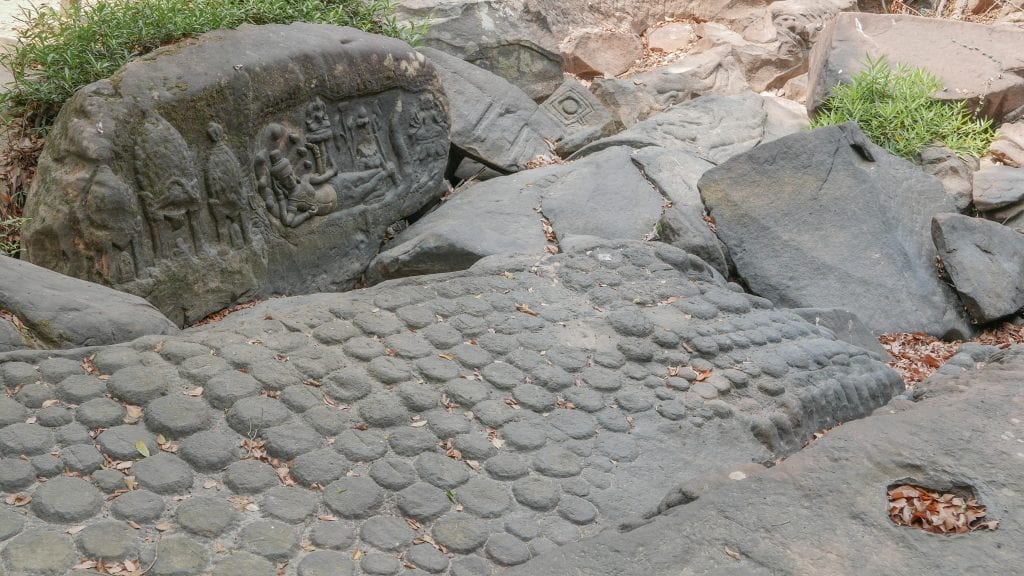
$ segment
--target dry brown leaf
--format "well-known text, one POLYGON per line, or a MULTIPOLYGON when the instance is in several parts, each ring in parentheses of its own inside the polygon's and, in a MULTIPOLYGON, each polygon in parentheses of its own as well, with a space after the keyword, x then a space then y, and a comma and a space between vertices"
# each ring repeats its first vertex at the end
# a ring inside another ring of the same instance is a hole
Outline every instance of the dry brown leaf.
POLYGON ((538 313, 530 308, 527 304, 518 304, 514 307, 517 311, 533 316, 538 316, 538 313))
POLYGON ((66 533, 73 535, 78 533, 85 529, 86 525, 78 525, 70 527, 66 530, 66 533))
POLYGON ((28 494, 20 493, 15 493, 7 496, 4 501, 8 504, 17 507, 25 506, 32 501, 32 496, 28 494))
POLYGON ((736 560, 741 560, 741 555, 727 546, 725 548, 725 553, 732 558, 736 560))
POLYGON ((203 395, 204 389, 203 387, 196 387, 185 391, 185 395, 193 397, 199 397, 203 395))
POLYGON ((169 522, 162 522, 164 523, 157 524, 153 527, 157 530, 162 532, 164 531, 168 531, 172 529, 172 524, 169 522))
POLYGON ((698 382, 701 382, 705 380, 711 376, 712 372, 710 369, 705 371, 699 372, 695 380, 698 382))
POLYGON ((131 405, 125 405, 126 414, 123 420, 124 424, 137 424, 143 415, 143 407, 131 405))

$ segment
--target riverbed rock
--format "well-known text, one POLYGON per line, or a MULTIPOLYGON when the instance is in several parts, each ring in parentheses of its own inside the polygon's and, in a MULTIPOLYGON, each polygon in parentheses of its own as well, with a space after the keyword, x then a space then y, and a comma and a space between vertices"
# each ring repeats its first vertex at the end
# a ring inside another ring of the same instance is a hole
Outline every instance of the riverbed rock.
POLYGON ((956 214, 939 214, 934 217, 932 224, 932 233, 938 254, 950 279, 953 283, 973 322, 986 323, 1014 313, 1024 307, 1024 235, 1009 227, 988 220, 956 214))
POLYGON ((401 41, 334 26, 297 23, 216 31, 174 45, 132 62, 112 77, 84 87, 65 105, 47 142, 25 210, 29 221, 21 235, 27 260, 71 276, 108 285, 145 298, 181 326, 232 304, 272 294, 351 289, 390 226, 440 197, 449 144, 447 101, 431 64, 401 41))
POLYGON ((272 574, 278 562, 300 567, 299 574, 351 573, 347 559, 358 558, 365 574, 399 574, 397 553, 422 568, 454 574, 494 574, 602 533, 640 525, 680 498, 677 486, 726 470, 748 469, 756 462, 773 462, 799 451, 819 430, 869 415, 904 387, 895 372, 859 348, 762 299, 736 290, 699 258, 663 243, 605 242, 558 255, 487 258, 464 272, 395 280, 362 290, 271 299, 202 327, 91 350, 97 375, 82 370, 83 351, 34 351, 0 355, 0 385, 22 392, 0 398, 0 465, 19 491, 3 497, 28 506, 0 506, 0 557, 6 574, 65 574, 78 557, 74 547, 100 558, 98 541, 118 540, 111 557, 127 553, 154 574, 272 574), (69 424, 52 432, 41 424, 57 406, 42 407, 40 389, 82 387, 82 380, 132 396, 139 422, 110 427, 93 439, 82 424, 69 424), (20 454, 45 463, 96 452, 96 446, 136 477, 142 489, 127 491, 123 473, 54 478, 40 483, 20 454), (201 369, 210 382, 243 376, 263 380, 267 392, 254 390, 227 410, 207 391, 184 386, 184 377, 201 369), (199 407, 205 418, 181 420, 172 443, 158 441, 170 405, 199 407), (417 548, 420 535, 447 547, 444 556, 417 548), (214 540, 247 552, 247 557, 209 551, 214 540), (267 460, 262 450, 286 450, 293 465, 267 460), (289 372, 298 380, 279 393, 276 388, 289 372), (313 556, 305 542, 334 554, 313 556), (162 387, 164 396, 139 393, 162 387), (315 406, 303 410, 306 394, 315 406))
POLYGON ((1024 112, 1024 78, 1016 72, 1024 68, 1024 36, 1017 27, 999 26, 901 14, 874 14, 849 12, 839 14, 820 35, 812 50, 809 72, 809 94, 806 107, 812 112, 822 105, 835 85, 848 82, 866 66, 866 57, 877 58, 884 56, 891 65, 904 64, 911 67, 924 68, 939 77, 944 88, 933 96, 941 100, 966 100, 981 116, 993 119, 997 123, 1017 120, 1024 112))
POLYGON ((430 48, 422 48, 421 51, 437 69, 452 106, 452 145, 462 154, 500 173, 506 174, 524 169, 530 161, 540 156, 550 156, 552 151, 545 139, 556 141, 561 138, 560 126, 551 119, 520 89, 496 75, 456 57, 430 48))
POLYGON ((854 311, 873 332, 918 331, 939 335, 969 335, 970 329, 955 293, 937 275, 935 265, 936 252, 930 236, 931 217, 939 213, 956 211, 938 180, 870 142, 856 126, 852 123, 796 134, 762 145, 705 173, 699 184, 702 197, 735 264, 736 272, 751 290, 781 306, 839 308, 854 311))
POLYGON ((144 299, 97 284, 62 275, 47 269, 10 257, 0 256, 0 310, 15 316, 22 326, 6 322, 18 336, 6 330, 7 337, 0 337, 0 352, 21 348, 70 348, 112 344, 128 341, 149 334, 174 334, 178 327, 144 299))

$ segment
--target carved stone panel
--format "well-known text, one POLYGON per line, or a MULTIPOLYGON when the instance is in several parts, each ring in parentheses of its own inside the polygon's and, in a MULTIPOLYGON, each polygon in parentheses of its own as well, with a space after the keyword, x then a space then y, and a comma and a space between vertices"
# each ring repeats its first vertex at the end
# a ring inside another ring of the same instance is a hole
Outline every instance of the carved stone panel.
POLYGON ((22 234, 26 257, 35 264, 143 296, 180 325, 188 324, 231 304, 274 294, 346 290, 355 285, 389 228, 439 197, 450 143, 448 103, 432 65, 401 41, 328 25, 244 26, 237 31, 218 31, 158 51, 125 67, 113 77, 82 88, 65 106, 44 151, 25 211, 31 220, 22 234))

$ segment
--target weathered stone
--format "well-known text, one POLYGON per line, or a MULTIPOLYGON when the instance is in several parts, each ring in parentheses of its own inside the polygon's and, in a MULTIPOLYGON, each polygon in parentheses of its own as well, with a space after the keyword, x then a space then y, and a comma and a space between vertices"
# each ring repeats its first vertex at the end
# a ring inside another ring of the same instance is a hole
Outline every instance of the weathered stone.
POLYGON ((1013 313, 1024 307, 1024 235, 1011 228, 987 220, 955 214, 941 214, 934 217, 932 225, 932 233, 938 255, 973 321, 977 323, 989 322, 1013 313))
POLYGON ((697 40, 697 36, 693 24, 685 22, 669 22, 646 31, 648 50, 669 53, 684 49, 697 40))
POLYGON ((193 479, 193 472, 186 462, 171 454, 160 452, 137 462, 132 468, 132 472, 136 477, 140 485, 156 493, 163 494, 183 494, 192 487, 193 479))
POLYGON ((1024 200, 1024 169, 996 165, 984 167, 974 174, 973 185, 973 200, 975 208, 982 212, 989 212, 998 211, 994 216, 1000 220, 1004 221, 1021 213, 1024 209, 1021 205, 1024 200))
POLYGON ((319 550, 308 554, 298 565, 298 576, 351 576, 354 572, 354 565, 351 560, 351 556, 340 552, 319 550))
POLYGON ((79 548, 87 558, 108 561, 117 561, 136 554, 137 545, 132 528, 125 523, 113 521, 106 521, 92 524, 84 528, 77 536, 77 543, 79 548))
POLYGON ((989 148, 990 155, 1006 165, 1018 168, 1024 167, 1024 122, 1019 121, 1001 125, 996 132, 995 138, 989 148))
POLYGON ((102 494, 94 487, 86 481, 79 478, 67 477, 59 477, 51 480, 39 486, 36 490, 30 505, 33 512, 42 519, 52 522, 62 522, 67 523, 78 522, 89 518, 97 514, 102 506, 103 500, 102 494))
POLYGON ((276 521, 260 520, 243 526, 238 535, 238 539, 242 548, 273 561, 279 561, 289 558, 298 544, 296 532, 293 526, 276 521))
POLYGON ((561 44, 564 69, 578 77, 589 79, 598 76, 617 76, 627 71, 643 54, 643 45, 638 35, 607 29, 580 30, 561 44))
POLYGON ((577 80, 568 77, 550 97, 541 104, 541 108, 548 116, 562 127, 562 138, 556 142, 556 152, 561 156, 568 156, 590 142, 613 133, 617 126, 611 114, 591 92, 577 80))
POLYGON ((1 554, 7 569, 12 576, 60 576, 66 574, 76 560, 76 551, 70 539, 66 536, 50 532, 35 531, 20 535, 9 541, 1 554))
POLYGON ((153 522, 161 516, 165 509, 165 502, 160 496, 146 490, 134 490, 116 497, 111 506, 111 511, 114 516, 121 519, 142 523, 153 522))
POLYGON ((578 158, 615 146, 626 146, 637 149, 649 146, 658 146, 672 151, 681 150, 714 164, 719 164, 736 155, 750 150, 754 147, 802 130, 808 123, 803 111, 794 109, 792 102, 747 92, 730 96, 708 95, 678 104, 647 120, 633 125, 625 131, 589 144, 571 157, 578 158))
POLYGON ((548 167, 485 182, 465 189, 396 237, 389 249, 375 257, 367 275, 374 281, 416 274, 443 272, 464 269, 484 256, 507 253, 526 253, 543 254, 548 245, 543 222, 535 210, 539 205, 557 238, 573 235, 591 235, 606 238, 641 239, 652 234, 660 217, 664 200, 632 163, 629 148, 619 147, 573 163, 548 167))
POLYGON ((233 303, 276 292, 313 292, 348 289, 358 278, 387 228, 437 198, 448 151, 447 103, 429 63, 400 41, 328 25, 292 24, 213 32, 130 64, 113 79, 91 84, 69 101, 51 135, 25 210, 30 220, 22 235, 25 256, 33 263, 145 297, 181 326, 233 303), (325 254, 346 253, 346 259, 326 258, 325 254))
POLYGON ((201 573, 206 567, 209 560, 209 553, 206 547, 190 538, 182 536, 169 536, 161 540, 159 552, 148 572, 156 576, 190 576, 201 573))
POLYGON ((96 284, 60 274, 18 259, 0 255, 0 307, 14 314, 25 326, 19 333, 24 343, 19 347, 67 348, 111 344, 128 341, 149 334, 171 334, 177 332, 177 327, 144 299, 96 284))
POLYGON ((558 125, 545 115, 534 101, 519 89, 501 78, 459 58, 431 48, 420 48, 421 53, 436 67, 442 83, 450 101, 460 103, 452 108, 451 144, 466 156, 502 173, 514 172, 525 168, 528 162, 538 156, 550 155, 550 150, 544 139, 558 140, 560 133, 558 125))
POLYGON ((979 168, 977 159, 972 157, 964 159, 948 148, 936 146, 929 146, 920 151, 921 165, 925 172, 932 175, 941 180, 947 195, 958 210, 964 210, 970 205, 972 198, 972 189, 974 172, 979 168))
POLYGON ((202 537, 215 538, 222 534, 226 529, 238 520, 239 515, 226 500, 212 497, 193 497, 180 503, 175 512, 175 518, 178 524, 187 531, 202 537))
POLYGON ((930 220, 935 213, 954 210, 937 180, 871 143, 855 125, 847 124, 790 136, 761 146, 705 173, 698 186, 716 225, 718 234, 728 247, 738 274, 754 292, 782 306, 854 309, 871 331, 922 331, 938 335, 970 333, 952 290, 936 276, 934 265, 935 252, 929 236, 930 220))
POLYGON ((673 245, 701 258, 725 275, 728 271, 725 248, 708 226, 704 218, 706 213, 697 185, 701 176, 714 165, 691 154, 649 145, 633 153, 632 159, 644 176, 672 204, 664 209, 655 230, 658 240, 673 245))
POLYGON ((941 79, 943 89, 933 96, 942 100, 966 100, 977 106, 979 114, 999 122, 1016 120, 1024 109, 1024 79, 1012 71, 1024 68, 1024 38, 1012 27, 987 26, 983 24, 896 14, 841 13, 831 22, 819 36, 812 50, 809 70, 807 107, 810 112, 821 106, 835 85, 849 81, 864 68, 866 56, 873 58, 885 57, 892 65, 900 64, 927 69, 941 79))
POLYGON ((276 567, 271 561, 249 552, 236 550, 230 552, 227 557, 217 562, 212 572, 213 576, 274 576, 277 572, 276 567))
POLYGON ((802 308, 790 309, 809 323, 828 329, 837 339, 845 341, 867 350, 875 352, 885 359, 887 352, 874 335, 854 313, 842 309, 802 308))

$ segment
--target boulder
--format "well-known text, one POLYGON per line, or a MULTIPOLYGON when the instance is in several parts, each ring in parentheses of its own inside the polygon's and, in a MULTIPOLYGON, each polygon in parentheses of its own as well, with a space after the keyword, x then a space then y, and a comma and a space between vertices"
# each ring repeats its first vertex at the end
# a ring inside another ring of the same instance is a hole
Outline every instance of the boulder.
POLYGON ((563 67, 559 45, 581 30, 603 29, 612 21, 618 30, 638 35, 655 24, 671 19, 731 21, 746 18, 751 11, 763 11, 764 2, 756 0, 718 0, 696 3, 691 0, 670 0, 655 2, 623 2, 619 0, 531 0, 527 2, 500 0, 399 0, 398 17, 403 20, 425 22, 429 25, 423 41, 425 46, 442 50, 491 71, 513 83, 537 101, 543 101, 561 84, 563 67))
POLYGON ((422 42, 424 46, 445 52, 495 74, 513 84, 536 101, 543 101, 563 82, 563 66, 559 48, 561 38, 552 33, 546 16, 526 6, 510 10, 502 0, 402 0, 398 4, 398 16, 404 20, 427 23, 428 28, 422 42))
POLYGON ((932 234, 939 256, 948 275, 974 323, 986 323, 1014 313, 1024 307, 1024 235, 1006 226, 988 220, 956 214, 938 214, 932 220, 932 234))
POLYGON ((735 265, 736 271, 751 291, 779 305, 794 308, 841 308, 855 312, 873 332, 919 331, 941 336, 962 336, 971 332, 956 295, 937 275, 935 267, 935 250, 929 235, 932 215, 955 211, 938 180, 870 142, 853 123, 788 136, 760 146, 706 172, 699 183, 700 192, 735 265))
POLYGON ((920 159, 923 170, 939 179, 942 183, 946 193, 958 210, 965 210, 971 203, 974 172, 980 167, 977 159, 972 157, 964 159, 948 148, 937 146, 931 146, 923 149, 920 153, 920 159))
POLYGON ((652 146, 684 151, 715 164, 720 163, 735 155, 749 150, 758 145, 804 129, 808 123, 801 107, 782 99, 747 92, 732 96, 704 96, 675 106, 620 133, 585 146, 571 157, 579 158, 612 146, 628 146, 636 149, 652 146))
POLYGON ((0 256, 0 312, 7 312, 0 315, 0 352, 23 348, 72 348, 120 343, 146 335, 175 333, 179 330, 171 321, 144 299, 97 284, 66 276, 14 258, 0 256))
POLYGON ((990 146, 989 151, 994 158, 1006 165, 1018 168, 1024 167, 1024 121, 1004 124, 996 131, 995 139, 990 146))
POLYGON ((940 78, 944 88, 933 96, 946 100, 966 100, 983 116, 999 122, 1016 120, 1024 111, 1024 78, 1017 72, 1024 68, 1024 35, 1015 27, 980 24, 936 18, 888 14, 840 13, 824 30, 812 48, 809 75, 808 111, 813 111, 822 105, 835 85, 850 81, 854 75, 865 67, 866 55, 875 58, 884 56, 893 65, 902 64, 928 70, 940 78))
POLYGON ((475 261, 492 254, 527 253, 540 256, 549 251, 557 252, 557 238, 570 235, 597 236, 607 239, 642 239, 651 237, 660 218, 665 198, 644 177, 631 160, 631 148, 615 147, 573 163, 550 166, 490 180, 465 188, 397 236, 370 265, 366 277, 372 282, 396 277, 465 269, 475 261))
POLYGON ((579 81, 568 77, 563 84, 541 105, 541 109, 553 120, 561 126, 562 136, 556 143, 556 152, 561 156, 567 156, 578 150, 583 146, 615 132, 619 127, 610 113, 600 101, 584 86, 579 81))
POLYGON ((656 230, 658 240, 683 249, 701 258, 725 276, 729 273, 725 248, 712 231, 705 219, 706 213, 697 185, 703 173, 712 168, 713 164, 688 153, 659 147, 645 147, 633 152, 633 160, 648 181, 660 191, 668 202, 664 208, 656 230))
POLYGON ((492 169, 505 174, 520 170, 537 157, 551 155, 551 150, 545 139, 556 141, 561 137, 561 130, 558 124, 547 116, 529 96, 502 78, 458 58, 434 49, 422 48, 421 52, 437 69, 445 90, 452 105, 452 120, 451 135, 452 145, 462 154, 492 169))
POLYGON ((245 26, 233 31, 217 31, 161 49, 126 66, 113 77, 84 87, 65 105, 47 142, 25 210, 30 220, 21 235, 27 260, 48 268, 145 297, 180 326, 232 304, 272 294, 346 290, 356 283, 389 227, 439 198, 449 149, 447 101, 431 64, 401 41, 334 26, 295 23, 291 25, 245 26))
POLYGON ((686 49, 698 39, 693 22, 668 22, 662 25, 657 25, 646 32, 646 37, 648 49, 655 52, 670 53, 686 49))
POLYGON ((564 70, 581 78, 606 77, 617 76, 627 71, 643 56, 644 48, 640 37, 634 33, 603 29, 595 29, 576 32, 561 44, 564 70))
POLYGON ((1002 165, 986 165, 973 176, 973 202, 976 209, 982 212, 989 212, 998 211, 997 220, 1004 220, 1008 217, 1024 211, 1024 170, 1002 165))

